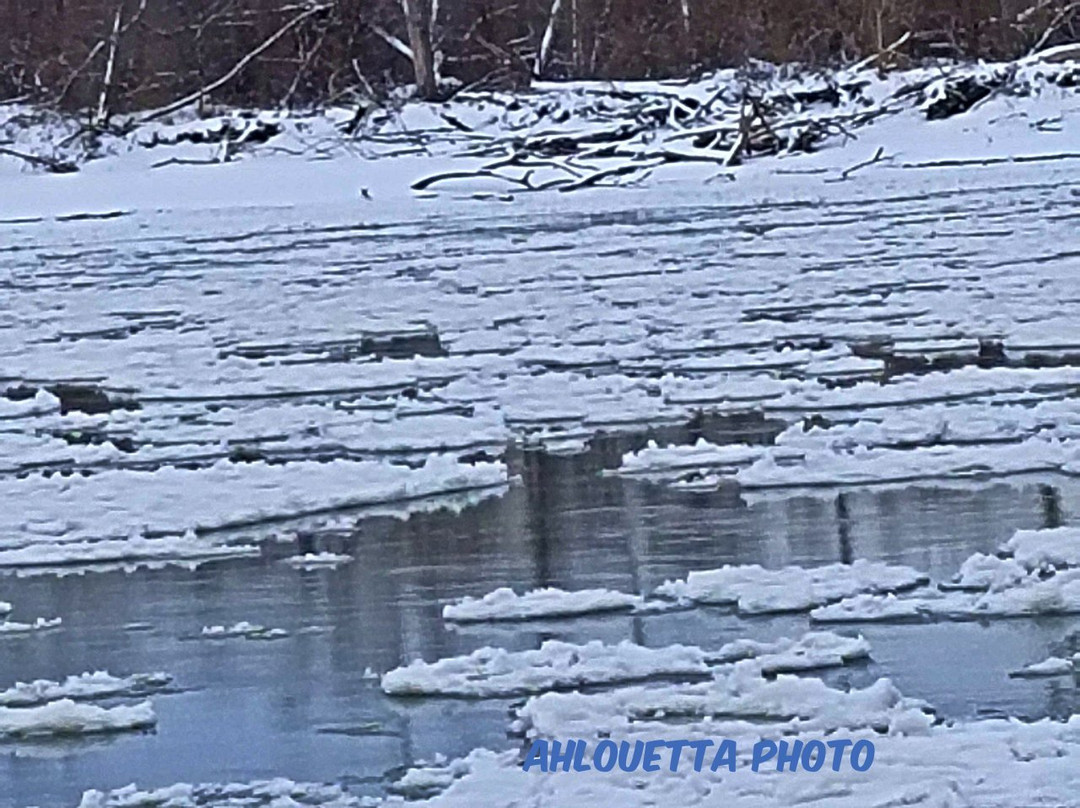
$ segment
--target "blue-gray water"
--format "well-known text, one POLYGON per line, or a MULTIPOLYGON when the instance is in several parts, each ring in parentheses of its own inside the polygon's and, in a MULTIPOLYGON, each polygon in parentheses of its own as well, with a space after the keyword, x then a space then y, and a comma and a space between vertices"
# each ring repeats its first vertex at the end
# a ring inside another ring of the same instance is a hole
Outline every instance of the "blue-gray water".
MULTIPOLYGON (((480 745, 507 747, 508 701, 388 700, 364 671, 384 671, 418 657, 430 660, 491 644, 527 649, 552 636, 573 640, 630 638, 653 647, 680 641, 712 648, 739 636, 769 637, 806 631, 806 616, 743 620, 721 610, 704 609, 642 617, 616 616, 555 623, 448 629, 438 616, 442 602, 504 586, 606 587, 628 591, 646 591, 668 578, 728 563, 815 564, 863 557, 913 566, 946 577, 971 553, 992 550, 1016 529, 1042 527, 1070 517, 1050 479, 953 489, 860 490, 837 496, 776 498, 747 504, 735 492, 681 493, 646 483, 597 475, 624 446, 573 458, 526 454, 515 462, 523 481, 505 495, 456 514, 446 511, 416 515, 406 521, 385 517, 361 519, 354 530, 310 538, 315 547, 351 553, 358 561, 337 570, 300 572, 278 562, 296 547, 269 545, 263 557, 185 569, 2 579, 2 594, 26 615, 63 615, 62 631, 0 641, 0 684, 106 669, 116 675, 162 670, 175 676, 180 693, 153 697, 160 723, 154 733, 60 743, 0 745, 0 806, 74 806, 85 788, 152 787, 181 782, 216 782, 285 776, 295 780, 343 782, 359 793, 378 793, 397 768, 441 753, 452 758, 480 745), (204 626, 241 620, 288 629, 291 637, 277 641, 184 639, 204 626)), ((889 675, 905 694, 927 699, 945 716, 1012 714, 1030 717, 1067 715, 1078 707, 1075 687, 1070 680, 1009 680, 1007 671, 1041 659, 1060 647, 1076 620, 1050 619, 861 628, 873 645, 873 665, 831 675, 856 686, 889 675)))

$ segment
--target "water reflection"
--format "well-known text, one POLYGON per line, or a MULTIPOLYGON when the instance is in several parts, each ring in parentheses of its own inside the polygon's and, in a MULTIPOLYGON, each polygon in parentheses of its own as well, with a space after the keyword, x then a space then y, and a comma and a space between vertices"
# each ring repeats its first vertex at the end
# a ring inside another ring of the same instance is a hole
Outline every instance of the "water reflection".
MULTIPOLYGON (((115 674, 161 670, 172 673, 185 692, 154 698, 160 725, 155 733, 85 744, 3 746, 0 756, 0 805, 74 806, 84 788, 279 777, 350 782, 359 791, 379 792, 388 773, 420 759, 463 754, 477 745, 506 746, 509 702, 390 701, 365 670, 384 671, 415 658, 433 659, 493 644, 519 649, 536 647, 544 638, 632 640, 654 646, 682 642, 714 648, 741 635, 769 639, 807 630, 805 615, 745 620, 719 608, 645 616, 620 615, 538 625, 447 627, 438 616, 442 602, 504 586, 604 587, 643 592, 690 570, 729 564, 815 564, 866 558, 911 565, 940 577, 949 576, 970 553, 991 551, 1015 530, 1066 523, 1080 498, 1067 480, 949 489, 856 490, 819 497, 778 497, 746 501, 733 489, 682 494, 646 483, 597 475, 627 448, 612 438, 588 455, 570 458, 531 453, 513 458, 524 483, 459 514, 445 511, 419 514, 406 521, 385 517, 362 520, 353 529, 301 534, 301 551, 346 551, 358 560, 337 570, 297 571, 278 561, 298 551, 296 545, 269 545, 263 558, 230 560, 188 572, 182 569, 3 579, 2 594, 24 615, 63 616, 62 632, 0 641, 0 684, 106 669, 115 674), (291 637, 278 641, 178 641, 205 626, 240 620, 287 629, 291 637)), ((875 651, 871 666, 830 674, 837 682, 861 685, 887 674, 909 695, 925 698, 947 715, 1009 714, 1065 716, 1077 709, 1073 681, 1008 680, 1007 671, 1041 659, 1067 643, 1070 620, 923 625, 863 628, 875 651)))

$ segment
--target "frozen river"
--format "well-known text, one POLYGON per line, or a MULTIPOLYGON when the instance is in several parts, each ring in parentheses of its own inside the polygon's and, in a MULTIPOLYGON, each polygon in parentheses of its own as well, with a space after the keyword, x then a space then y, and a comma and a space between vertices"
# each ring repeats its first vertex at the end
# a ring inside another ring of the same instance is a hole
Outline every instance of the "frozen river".
MULTIPOLYGON (((94 216, 21 217, 0 223, 0 559, 0 594, 21 618, 62 616, 60 629, 0 638, 0 686, 105 669, 116 675, 162 670, 174 677, 174 691, 155 696, 156 730, 94 740, 0 741, 0 806, 75 806, 83 789, 272 778, 344 783, 357 793, 379 794, 406 765, 483 746, 506 750, 509 701, 390 700, 373 676, 420 657, 431 661, 489 645, 526 650, 549 638, 717 646, 738 638, 771 639, 808 630, 806 614, 748 618, 715 608, 537 624, 449 629, 439 617, 442 603, 505 586, 650 592, 665 580, 725 564, 810 565, 868 559, 909 566, 944 581, 974 552, 992 553, 1017 530, 1070 525, 1077 514, 1080 262, 1080 180, 1055 166, 1011 166, 975 171, 897 171, 832 185, 783 174, 771 185, 680 186, 515 201, 417 201, 384 210, 361 202, 218 208, 94 209, 94 216), (696 490, 609 474, 650 438, 673 444, 743 444, 766 453, 696 490), (208 541, 258 544, 256 553, 195 568, 116 569, 148 560, 114 549, 132 535, 180 542, 189 529, 208 541), (281 640, 203 639, 201 628, 247 621, 289 632, 281 640), (314 550, 355 556, 339 570, 298 571, 280 560, 314 550), (454 491, 453 509, 435 509, 425 496, 454 491), (795 446, 801 461, 768 453, 795 446), (423 466, 434 455, 454 466, 423 466)), ((1074 618, 863 626, 874 661, 826 675, 837 686, 866 686, 883 675, 948 718, 1071 716, 1078 705, 1073 679, 1009 680, 1007 672, 1075 647, 1074 618)))

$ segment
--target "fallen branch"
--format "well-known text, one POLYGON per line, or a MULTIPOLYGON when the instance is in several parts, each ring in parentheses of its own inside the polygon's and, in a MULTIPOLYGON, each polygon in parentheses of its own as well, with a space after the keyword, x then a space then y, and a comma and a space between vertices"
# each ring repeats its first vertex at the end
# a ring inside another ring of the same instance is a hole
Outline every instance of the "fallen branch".
POLYGON ((78 171, 78 167, 72 162, 50 158, 23 152, 0 146, 0 154, 11 156, 25 161, 35 166, 43 167, 54 173, 74 173, 78 171))
POLYGON ((825 182, 844 182, 854 173, 864 168, 874 165, 890 158, 886 158, 884 147, 879 147, 871 158, 862 162, 856 164, 842 171, 839 177, 827 180, 825 182))

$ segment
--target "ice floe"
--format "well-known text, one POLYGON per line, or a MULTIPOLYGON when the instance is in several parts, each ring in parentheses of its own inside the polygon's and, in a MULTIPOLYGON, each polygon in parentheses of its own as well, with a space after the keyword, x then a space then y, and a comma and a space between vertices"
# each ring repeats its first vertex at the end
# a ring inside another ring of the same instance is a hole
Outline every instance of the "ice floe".
POLYGON ((1059 657, 1050 657, 1039 662, 1030 664, 1009 673, 1010 677, 1021 678, 1029 678, 1052 677, 1070 675, 1080 671, 1080 652, 1068 659, 1059 657))
POLYGON ((704 676, 710 669, 705 654, 700 648, 677 645, 654 649, 624 641, 616 645, 606 645, 599 640, 579 645, 549 639, 537 650, 513 652, 500 648, 484 647, 467 656, 448 658, 431 663, 417 661, 384 674, 381 681, 382 691, 395 696, 434 695, 481 698, 506 697, 554 689, 632 681, 661 677, 704 676))
MULTIPOLYGON (((14 547, 9 539, 3 550, 20 550, 39 542, 56 547, 68 542, 82 543, 81 552, 93 552, 91 542, 105 540, 126 540, 133 535, 155 536, 241 527, 333 510, 375 505, 445 493, 506 485, 507 468, 499 462, 464 464, 447 455, 433 455, 419 469, 378 461, 335 460, 327 463, 300 461, 278 465, 221 461, 206 469, 160 468, 152 472, 121 470, 105 471, 85 477, 37 476, 0 481, 8 495, 25 504, 16 511, 9 511, 0 526, 4 535, 30 537, 14 547)), ((33 558, 33 551, 29 549, 17 559, 33 558)))
POLYGON ((269 640, 282 639, 289 636, 288 632, 279 628, 269 628, 245 621, 241 621, 229 626, 221 625, 204 626, 201 630, 200 637, 207 639, 229 639, 238 638, 256 640, 269 640))
POLYGON ((811 619, 818 622, 860 622, 935 619, 970 619, 1023 617, 1080 613, 1080 566, 1073 566, 1078 559, 1077 541, 1080 533, 1071 527, 1035 531, 1019 531, 1001 547, 1003 554, 1012 553, 1011 558, 977 553, 967 558, 953 580, 901 596, 877 593, 863 593, 811 610, 811 619))
POLYGON ((80 567, 112 569, 132 569, 139 566, 151 566, 165 563, 192 566, 215 560, 257 555, 260 551, 257 545, 237 543, 220 543, 189 530, 182 535, 150 538, 140 535, 133 535, 125 539, 110 539, 87 541, 41 541, 11 549, 0 549, 0 568, 53 568, 60 573, 66 568, 78 573, 80 567))
POLYGON ((929 581, 926 575, 908 567, 892 565, 860 559, 851 564, 836 564, 809 568, 797 567, 769 570, 757 565, 729 566, 714 570, 690 572, 685 580, 668 581, 657 588, 656 594, 664 597, 709 604, 733 605, 743 614, 759 614, 802 611, 860 593, 888 593, 916 587, 929 581))
POLYGON ((67 677, 64 681, 38 680, 24 683, 20 682, 0 692, 0 706, 11 707, 23 707, 37 705, 54 700, 67 699, 78 701, 120 696, 138 696, 160 691, 168 687, 172 681, 172 677, 164 673, 135 674, 125 677, 116 677, 104 671, 95 671, 67 677))
POLYGON ((52 618, 47 618, 37 617, 30 623, 8 620, 0 621, 0 636, 5 635, 12 635, 27 634, 39 631, 48 630, 61 626, 62 622, 62 618, 58 617, 52 618))
POLYGON ((83 793, 78 808, 188 808, 289 808, 300 805, 316 808, 371 808, 379 802, 375 799, 351 795, 337 785, 301 783, 282 778, 270 780, 236 783, 189 784, 180 783, 160 788, 141 790, 134 784, 109 791, 90 790, 83 793))
POLYGON ((500 588, 480 598, 467 597, 443 607, 442 614, 444 620, 461 623, 472 622, 525 620, 532 619, 570 617, 593 613, 627 610, 635 608, 643 602, 640 596, 602 589, 567 591, 554 588, 535 589, 518 596, 512 588, 500 588))
POLYGON ((499 648, 485 647, 465 656, 448 658, 429 663, 417 661, 384 674, 380 683, 384 692, 394 696, 431 695, 478 698, 496 698, 589 686, 597 686, 658 679, 702 679, 720 667, 751 659, 759 675, 840 666, 869 657, 869 646, 863 638, 851 638, 820 631, 795 640, 786 638, 771 642, 737 640, 713 651, 677 644, 653 649, 625 641, 612 646, 596 640, 581 645, 548 639, 539 649, 514 652, 499 648))
POLYGON ((308 553, 293 556, 283 559, 283 563, 300 570, 310 570, 326 568, 334 569, 353 561, 354 557, 347 554, 339 554, 328 552, 308 553))
POLYGON ((788 733, 870 729, 880 732, 925 732, 934 720, 927 704, 904 696, 888 679, 881 679, 864 689, 839 690, 817 679, 784 674, 773 679, 762 678, 760 670, 751 662, 745 662, 707 682, 659 687, 637 686, 620 688, 602 693, 547 693, 530 698, 517 712, 516 730, 532 737, 661 736, 689 725, 721 737, 730 732, 750 734, 743 722, 756 722, 758 734, 775 737, 788 733))
POLYGON ((1029 570, 1067 566, 1080 566, 1080 528, 1062 527, 1063 528, 1036 530, 1024 530, 1016 532, 1002 547, 1003 552, 1010 553, 1017 563, 1029 570))
POLYGON ((156 725, 156 717, 150 701, 145 701, 132 705, 105 707, 77 702, 70 698, 63 698, 37 706, 27 707, 0 707, 0 737, 11 738, 28 738, 52 736, 94 734, 148 729, 156 725))

